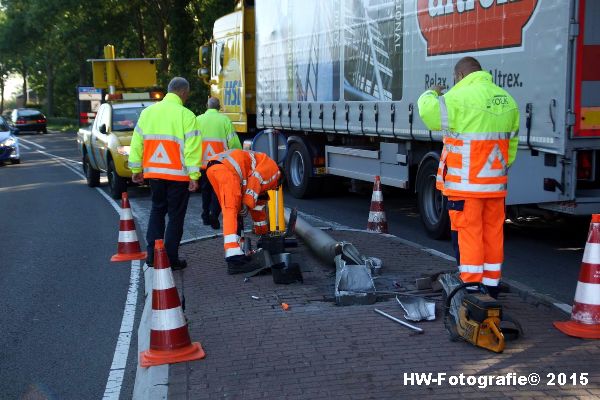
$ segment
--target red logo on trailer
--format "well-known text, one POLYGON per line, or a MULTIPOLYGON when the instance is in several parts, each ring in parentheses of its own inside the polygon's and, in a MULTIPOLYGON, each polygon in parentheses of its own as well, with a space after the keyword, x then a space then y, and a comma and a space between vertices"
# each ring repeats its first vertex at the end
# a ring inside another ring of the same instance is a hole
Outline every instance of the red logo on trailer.
POLYGON ((515 47, 522 45, 523 29, 532 16, 539 0, 417 0, 417 16, 420 29, 427 43, 427 54, 430 56, 515 47))

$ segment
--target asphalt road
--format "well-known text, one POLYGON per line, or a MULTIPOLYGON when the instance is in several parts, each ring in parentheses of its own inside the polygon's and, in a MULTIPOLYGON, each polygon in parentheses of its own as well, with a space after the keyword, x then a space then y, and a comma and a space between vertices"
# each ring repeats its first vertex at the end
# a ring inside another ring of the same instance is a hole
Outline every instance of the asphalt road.
MULTIPOLYGON (((131 263, 110 263, 109 258, 115 252, 119 217, 114 208, 98 192, 87 187, 81 177, 41 151, 57 156, 78 160, 74 134, 51 133, 47 135, 20 134, 22 141, 22 164, 0 166, 0 209, 3 217, 0 232, 0 328, 0 398, 96 399, 104 396, 120 331, 124 308, 130 282, 131 263)), ((131 398, 137 361, 137 342, 133 334, 121 389, 121 398, 131 398)), ((139 325, 142 289, 138 293, 135 326, 139 325)))
MULTIPOLYGON (((565 219, 550 222, 535 220, 508 222, 505 226, 505 262, 503 268, 503 276, 517 281, 535 289, 537 292, 549 295, 567 304, 572 305, 578 276, 589 225, 589 219, 583 220, 565 219)), ((303 212, 321 217, 357 229, 366 229, 371 198, 372 185, 366 186, 361 194, 351 192, 341 184, 342 188, 335 193, 310 199, 296 199, 289 195, 285 196, 285 204, 289 207, 295 206, 303 212)), ((416 205, 416 198, 414 194, 392 188, 384 190, 384 205, 390 233, 454 257, 450 240, 440 241, 429 238, 422 227, 416 205)))

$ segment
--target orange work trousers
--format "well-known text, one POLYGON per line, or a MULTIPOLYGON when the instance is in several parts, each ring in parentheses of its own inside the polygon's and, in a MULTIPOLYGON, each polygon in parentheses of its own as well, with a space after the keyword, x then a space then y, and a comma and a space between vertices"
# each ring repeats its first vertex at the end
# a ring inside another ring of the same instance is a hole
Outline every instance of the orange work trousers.
POLYGON ((461 279, 464 282, 480 282, 487 286, 498 286, 501 275, 501 271, 503 260, 503 229, 505 218, 505 198, 466 198, 450 196, 448 200, 448 210, 451 222, 452 238, 461 279))
POLYGON ((241 209, 242 203, 241 183, 238 175, 223 164, 216 164, 209 167, 206 171, 209 180, 215 192, 217 198, 222 209, 223 221, 223 230, 225 257, 226 259, 230 257, 244 255, 241 246, 240 230, 238 226, 238 215, 241 209))
POLYGON ((259 199, 256 204, 255 208, 250 210, 250 215, 253 221, 253 225, 254 233, 258 235, 263 235, 268 233, 269 229, 267 219, 267 211, 266 213, 267 201, 265 200, 259 199))

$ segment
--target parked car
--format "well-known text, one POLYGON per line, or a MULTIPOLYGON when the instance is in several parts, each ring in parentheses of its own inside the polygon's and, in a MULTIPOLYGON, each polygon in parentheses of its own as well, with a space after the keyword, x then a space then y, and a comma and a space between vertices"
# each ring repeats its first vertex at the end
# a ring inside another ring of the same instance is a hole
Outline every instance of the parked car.
POLYGON ((77 138, 78 148, 82 158, 82 167, 89 187, 99 186, 101 172, 106 172, 108 179, 109 194, 115 199, 120 199, 123 192, 127 190, 127 185, 131 179, 132 173, 128 165, 128 159, 133 131, 140 115, 144 109, 157 101, 161 97, 151 97, 152 93, 135 93, 135 98, 140 99, 134 101, 124 100, 118 97, 100 106, 93 124, 89 127, 79 129, 77 138))
POLYGON ((20 155, 18 138, 14 135, 14 131, 3 117, 0 117, 0 163, 7 161, 11 162, 13 164, 20 164, 20 155))
POLYGON ((47 133, 47 119, 39 110, 27 108, 14 109, 11 115, 11 122, 16 129, 20 132, 32 131, 35 132, 47 133))

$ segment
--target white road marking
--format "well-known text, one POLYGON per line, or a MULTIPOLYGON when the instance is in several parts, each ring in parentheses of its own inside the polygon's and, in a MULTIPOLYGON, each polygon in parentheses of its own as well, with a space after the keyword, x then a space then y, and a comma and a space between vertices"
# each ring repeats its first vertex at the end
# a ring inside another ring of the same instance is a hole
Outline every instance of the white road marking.
POLYGON ((70 159, 46 152, 45 151, 37 150, 38 152, 48 156, 55 159, 59 159, 59 160, 74 164, 82 164, 82 162, 80 161, 70 159))
MULTIPOLYGON (((131 272, 127 298, 125 303, 121 326, 113 359, 103 397, 104 400, 118 400, 120 396, 125 369, 131 343, 131 338, 134 327, 134 322, 137 305, 138 292, 140 269, 140 260, 135 260, 131 262, 131 272)), ((56 161, 80 177, 85 181, 85 176, 71 164, 79 162, 38 150, 37 151, 56 161)), ((119 204, 99 188, 95 188, 109 203, 119 215, 121 210, 119 204)))
MULTIPOLYGON (((64 166, 69 169, 84 180, 87 178, 84 175, 72 165, 68 164, 68 163, 79 163, 79 162, 62 157, 58 156, 39 150, 36 151, 54 159, 58 162, 64 166)), ((100 188, 96 187, 95 189, 107 200, 119 215, 121 210, 120 205, 108 195, 100 188)))
POLYGON ((32 149, 28 146, 27 146, 19 141, 19 147, 23 148, 27 150, 31 150, 32 149))
POLYGON ((119 335, 111 367, 103 398, 104 400, 113 399, 119 400, 125 370, 131 342, 131 338, 134 327, 135 314, 137 303, 140 269, 140 260, 134 260, 131 264, 130 282, 119 335))
POLYGON ((20 137, 19 140, 20 141, 24 142, 31 145, 35 146, 43 150, 44 150, 47 148, 43 146, 36 143, 32 141, 27 140, 20 137))

